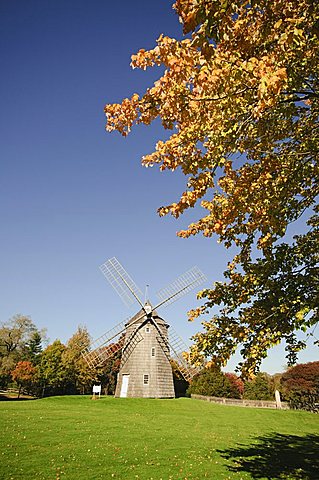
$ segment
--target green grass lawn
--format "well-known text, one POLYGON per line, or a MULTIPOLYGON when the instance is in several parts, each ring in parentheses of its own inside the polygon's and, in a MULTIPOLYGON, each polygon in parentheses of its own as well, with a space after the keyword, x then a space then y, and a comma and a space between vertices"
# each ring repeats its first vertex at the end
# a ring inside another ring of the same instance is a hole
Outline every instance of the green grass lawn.
POLYGON ((193 479, 299 479, 319 480, 319 415, 304 412, 268 410, 217 405, 198 400, 184 399, 167 400, 102 398, 93 402, 88 396, 54 397, 40 400, 0 402, 1 444, 0 478, 7 480, 51 480, 138 479, 148 480, 193 479))

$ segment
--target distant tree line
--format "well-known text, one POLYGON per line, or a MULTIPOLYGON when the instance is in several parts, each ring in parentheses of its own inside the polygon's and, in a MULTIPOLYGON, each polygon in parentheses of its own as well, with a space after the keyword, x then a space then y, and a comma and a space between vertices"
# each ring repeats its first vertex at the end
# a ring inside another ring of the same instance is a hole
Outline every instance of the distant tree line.
POLYGON ((104 392, 108 394, 114 393, 120 360, 118 355, 111 359, 101 368, 91 369, 81 355, 81 351, 90 345, 91 339, 86 327, 80 327, 64 345, 59 339, 48 345, 45 332, 38 329, 28 316, 16 315, 7 322, 1 324, 0 329, 0 388, 17 387, 19 392, 24 392, 39 397, 53 395, 76 394, 87 394, 92 392, 92 384, 101 383, 104 387, 104 392))
POLYGON ((278 373, 272 376, 266 373, 261 372, 257 373, 253 379, 242 381, 241 378, 232 373, 225 373, 216 367, 211 367, 203 369, 193 380, 188 390, 189 394, 196 394, 219 397, 232 398, 241 398, 253 400, 274 400, 276 389, 281 393, 282 400, 289 402, 291 408, 298 409, 303 409, 315 412, 319 411, 319 361, 303 364, 299 364, 289 368, 282 374, 278 373))
MULTIPOLYGON (((102 366, 98 368, 90 368, 81 355, 82 350, 90 347, 91 339, 86 327, 80 327, 64 345, 59 339, 48 345, 45 331, 37 328, 29 316, 17 315, 0 325, 0 389, 11 387, 17 388, 19 394, 23 392, 39 397, 54 395, 77 394, 91 394, 93 383, 102 383, 104 394, 114 394, 121 358, 119 351, 102 366)), ((197 394, 211 396, 231 398, 242 398, 256 400, 274 400, 275 389, 281 391, 282 399, 289 402, 292 408, 301 408, 314 411, 319 407, 319 362, 300 364, 290 368, 282 374, 270 375, 260 372, 253 379, 244 382, 241 378, 233 373, 223 373, 219 367, 211 366, 205 368, 193 378, 192 382, 189 386, 181 376, 176 362, 172 364, 176 396, 184 395, 188 386, 187 394, 197 394)))

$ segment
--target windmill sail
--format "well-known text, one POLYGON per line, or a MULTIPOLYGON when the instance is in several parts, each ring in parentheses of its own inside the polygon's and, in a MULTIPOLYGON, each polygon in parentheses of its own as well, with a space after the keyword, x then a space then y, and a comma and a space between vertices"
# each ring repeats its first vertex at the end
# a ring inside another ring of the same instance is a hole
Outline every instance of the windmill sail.
POLYGON ((122 337, 116 342, 112 343, 108 345, 103 345, 91 351, 84 353, 83 356, 84 359, 91 368, 96 368, 104 365, 106 361, 116 354, 119 351, 123 348, 124 342, 124 338, 122 337))
POLYGON ((143 307, 143 304, 140 299, 142 296, 141 290, 139 288, 132 279, 115 257, 112 257, 100 266, 100 269, 110 284, 114 289, 126 305, 129 306, 133 303, 134 299, 143 307))
POLYGON ((85 349, 81 352, 84 359, 90 367, 95 368, 102 364, 110 358, 118 351, 122 348, 123 344, 120 340, 121 335, 124 333, 126 321, 123 321, 101 336, 97 339, 90 345, 90 349, 85 349))
POLYGON ((185 380, 189 382, 194 376, 200 372, 201 368, 190 364, 185 357, 185 353, 188 351, 188 347, 182 339, 176 332, 172 327, 170 327, 169 334, 169 341, 168 343, 170 348, 172 361, 176 361, 177 367, 185 380))
MULTIPOLYGON (((110 358, 116 353, 123 348, 124 344, 123 334, 126 330, 126 326, 130 318, 126 319, 101 336, 97 339, 91 344, 90 349, 85 348, 82 352, 82 356, 87 363, 90 367, 95 368, 102 365, 110 358)), ((134 320, 130 322, 131 325, 141 320, 145 315, 143 311, 143 314, 138 316, 134 320)))
POLYGON ((179 277, 172 283, 168 286, 160 290, 157 295, 160 300, 161 301, 153 308, 156 309, 164 305, 169 305, 188 293, 193 289, 203 283, 206 279, 206 277, 197 266, 192 268, 179 277))
POLYGON ((184 341, 179 336, 174 329, 170 325, 169 336, 167 340, 161 334, 159 341, 164 351, 168 352, 169 359, 174 361, 176 364, 176 366, 185 380, 189 382, 193 377, 200 372, 201 368, 191 365, 186 359, 184 355, 188 348, 184 341))

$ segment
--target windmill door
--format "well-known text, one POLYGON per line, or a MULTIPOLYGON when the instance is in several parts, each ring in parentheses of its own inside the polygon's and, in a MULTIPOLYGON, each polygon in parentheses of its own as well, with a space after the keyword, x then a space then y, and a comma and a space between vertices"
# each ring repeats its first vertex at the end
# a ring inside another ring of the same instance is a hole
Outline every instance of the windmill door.
POLYGON ((129 381, 129 374, 125 374, 123 375, 122 376, 122 383, 121 388, 120 397, 127 397, 127 393, 129 381))

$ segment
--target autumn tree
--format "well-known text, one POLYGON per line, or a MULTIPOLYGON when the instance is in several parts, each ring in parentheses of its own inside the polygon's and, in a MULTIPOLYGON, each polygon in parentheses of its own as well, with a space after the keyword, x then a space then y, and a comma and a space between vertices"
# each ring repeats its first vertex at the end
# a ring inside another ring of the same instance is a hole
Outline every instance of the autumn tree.
POLYGON ((224 365, 239 346, 244 359, 240 366, 243 375, 250 376, 257 370, 268 349, 282 340, 286 340, 289 362, 294 362, 299 349, 304 346, 295 336, 296 331, 314 326, 318 320, 318 293, 319 289, 318 244, 319 213, 316 198, 318 194, 318 142, 319 4, 312 0, 257 0, 253 2, 238 0, 177 0, 174 7, 183 26, 184 39, 180 40, 161 35, 154 49, 146 51, 142 49, 132 57, 132 67, 144 69, 155 66, 164 66, 164 74, 141 96, 135 93, 118 104, 108 104, 105 108, 108 131, 117 130, 126 137, 134 124, 149 124, 159 117, 164 128, 172 132, 168 139, 158 141, 154 152, 144 156, 142 162, 147 167, 157 165, 161 171, 180 169, 185 175, 186 188, 177 201, 159 208, 159 215, 170 214, 177 218, 186 210, 200 203, 204 210, 203 216, 178 233, 182 237, 201 234, 207 237, 215 236, 227 247, 236 246, 238 251, 225 272, 225 282, 219 282, 198 294, 205 304, 190 312, 190 320, 207 313, 217 304, 221 311, 210 320, 203 322, 204 331, 195 335, 192 353, 194 361, 209 356, 215 364, 224 365), (285 237, 288 225, 302 217, 308 217, 308 227, 290 243, 285 237))
POLYGON ((16 315, 6 322, 3 322, 0 327, 0 374, 2 386, 5 386, 11 377, 11 372, 15 367, 18 362, 23 360, 30 361, 34 360, 35 355, 40 352, 42 341, 45 336, 45 332, 38 329, 30 317, 23 315, 16 315))
POLYGON ((120 368, 121 358, 121 353, 120 351, 110 358, 102 365, 96 369, 97 378, 97 382, 101 383, 103 390, 103 394, 108 395, 114 395, 116 387, 118 374, 120 368))
POLYGON ((88 366, 88 365, 83 358, 81 353, 84 349, 89 347, 91 341, 90 336, 86 328, 80 326, 72 337, 68 341, 65 349, 62 355, 62 361, 67 378, 67 382, 69 389, 69 393, 90 393, 92 384, 97 378, 97 372, 88 366))
POLYGON ((235 398, 241 398, 243 394, 244 390, 244 383, 241 378, 234 373, 226 372, 225 375, 228 380, 229 380, 231 387, 231 395, 235 398))
POLYGON ((281 383, 281 388, 284 398, 288 400, 292 408, 303 409, 318 412, 319 410, 319 361, 296 365, 288 369, 282 376, 280 381, 281 383))
POLYGON ((28 393, 32 392, 32 383, 36 381, 37 370, 30 361, 21 361, 17 363, 15 368, 11 373, 12 378, 17 384, 19 389, 18 392, 18 399, 20 396, 22 388, 27 389, 28 393))
POLYGON ((111 347, 113 350, 114 354, 96 368, 97 381, 102 385, 103 389, 103 393, 107 395, 114 395, 115 393, 116 385, 122 357, 122 352, 121 345, 123 345, 124 336, 122 334, 116 343, 111 344, 113 345, 104 346, 100 347, 100 354, 102 359, 104 355, 102 350, 105 350, 105 355, 107 359, 111 347))

